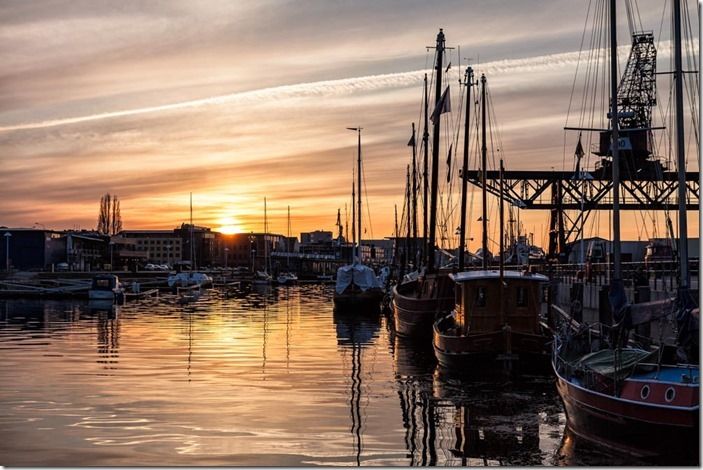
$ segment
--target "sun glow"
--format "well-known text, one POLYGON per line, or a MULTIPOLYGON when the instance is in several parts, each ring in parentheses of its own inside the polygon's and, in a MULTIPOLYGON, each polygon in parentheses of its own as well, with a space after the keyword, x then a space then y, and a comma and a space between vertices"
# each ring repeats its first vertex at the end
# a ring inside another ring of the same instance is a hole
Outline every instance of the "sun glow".
POLYGON ((235 218, 231 217, 226 217, 218 220, 220 226, 215 230, 227 235, 241 233, 244 231, 241 225, 235 218))

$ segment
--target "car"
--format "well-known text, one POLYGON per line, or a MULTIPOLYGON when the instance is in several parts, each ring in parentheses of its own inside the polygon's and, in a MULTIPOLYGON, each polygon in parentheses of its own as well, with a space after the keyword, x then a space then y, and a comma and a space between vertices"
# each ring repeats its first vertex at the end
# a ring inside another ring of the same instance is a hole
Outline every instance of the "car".
POLYGON ((69 266, 68 263, 64 262, 60 262, 62 263, 57 263, 55 266, 56 271, 67 271, 69 270, 69 266))
POLYGON ((148 271, 153 271, 158 269, 157 265, 156 265, 152 263, 149 263, 145 265, 144 269, 148 271))

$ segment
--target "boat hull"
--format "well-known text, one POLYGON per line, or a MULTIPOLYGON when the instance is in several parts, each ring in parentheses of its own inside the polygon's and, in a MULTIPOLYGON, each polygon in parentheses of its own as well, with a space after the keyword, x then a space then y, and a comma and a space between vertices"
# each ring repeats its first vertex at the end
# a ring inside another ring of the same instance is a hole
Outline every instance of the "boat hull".
POLYGON ((115 301, 118 295, 115 291, 109 290, 98 290, 90 289, 88 295, 90 300, 106 300, 115 301))
POLYGON ((650 406, 591 391, 568 381, 555 370, 557 378, 557 389, 564 405, 569 429, 578 437, 609 448, 615 451, 643 458, 654 459, 670 465, 681 464, 698 465, 700 460, 699 454, 700 414, 698 407, 668 407, 650 406))
POLYGON ((381 304, 383 297, 383 290, 371 288, 364 291, 353 289, 349 289, 339 295, 336 291, 333 298, 335 311, 349 313, 376 313, 380 312, 381 304))
POLYGON ((506 329, 493 332, 464 335, 450 335, 440 332, 435 323, 433 335, 433 344, 435 355, 440 366, 453 373, 465 375, 495 373, 540 374, 547 374, 551 373, 549 357, 546 346, 548 338, 542 335, 511 331, 506 329))
MULTIPOLYGON (((409 337, 425 337, 430 338, 432 334, 432 325, 438 317, 445 314, 453 308, 454 302, 453 289, 444 288, 450 292, 439 292, 437 296, 425 296, 420 292, 417 281, 412 281, 409 285, 393 288, 393 308, 395 332, 399 335, 409 337)), ((437 282, 433 279, 426 282, 437 282)))

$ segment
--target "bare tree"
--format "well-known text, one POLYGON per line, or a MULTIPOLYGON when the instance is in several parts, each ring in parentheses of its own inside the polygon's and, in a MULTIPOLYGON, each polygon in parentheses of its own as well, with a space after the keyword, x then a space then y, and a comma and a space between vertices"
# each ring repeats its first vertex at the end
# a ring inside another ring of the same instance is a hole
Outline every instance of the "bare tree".
POLYGON ((98 219, 97 232, 108 235, 114 235, 122 230, 122 223, 120 209, 120 201, 116 195, 112 196, 108 192, 100 198, 100 210, 98 219))

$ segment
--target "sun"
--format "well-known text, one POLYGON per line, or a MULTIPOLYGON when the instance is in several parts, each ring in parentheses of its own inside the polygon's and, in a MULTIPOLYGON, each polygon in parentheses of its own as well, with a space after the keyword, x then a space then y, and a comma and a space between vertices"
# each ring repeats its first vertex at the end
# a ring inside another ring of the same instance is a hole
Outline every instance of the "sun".
POLYGON ((229 235, 233 234, 242 233, 243 230, 240 223, 236 219, 232 217, 225 217, 218 220, 218 223, 221 225, 216 230, 221 233, 229 235))

